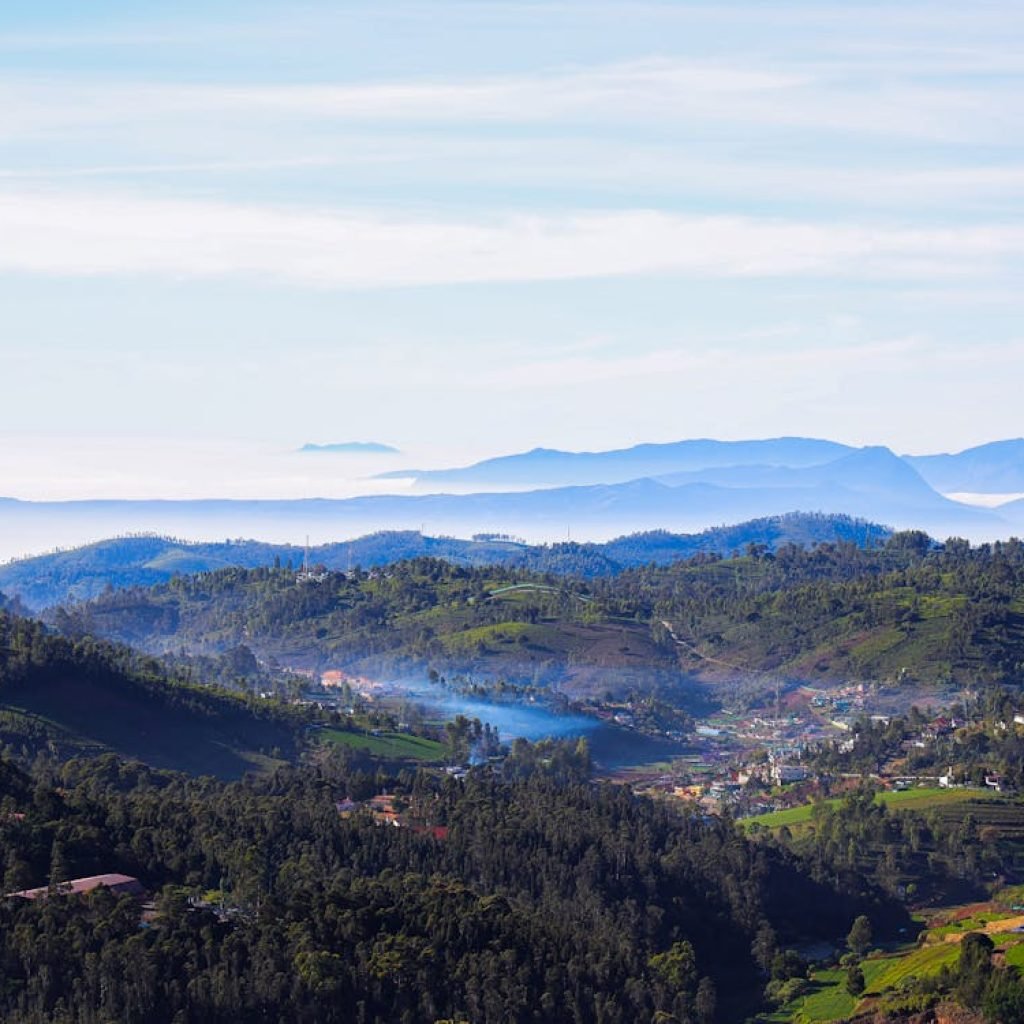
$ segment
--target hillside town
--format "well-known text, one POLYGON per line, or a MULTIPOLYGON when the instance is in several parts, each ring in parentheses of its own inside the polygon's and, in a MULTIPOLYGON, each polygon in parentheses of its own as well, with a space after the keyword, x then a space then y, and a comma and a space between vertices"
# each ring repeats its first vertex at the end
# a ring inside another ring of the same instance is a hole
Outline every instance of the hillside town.
MULTIPOLYGON (((971 723, 947 710, 959 701, 970 701, 974 694, 936 691, 924 692, 917 730, 900 741, 902 757, 892 757, 865 770, 838 772, 821 761, 824 748, 838 755, 852 755, 865 723, 884 729, 896 715, 906 713, 910 698, 905 691, 887 692, 860 683, 826 689, 801 686, 767 696, 757 708, 724 709, 698 720, 649 697, 560 701, 545 710, 589 718, 624 733, 676 744, 672 755, 651 763, 594 766, 596 774, 657 798, 695 805, 702 813, 743 818, 778 812, 858 787, 866 774, 878 788, 897 791, 919 788, 968 788, 1006 794, 1013 789, 996 770, 975 771, 970 777, 948 765, 910 771, 905 763, 912 754, 919 761, 971 723)), ((430 726, 429 700, 420 693, 413 700, 402 684, 349 675, 338 668, 307 674, 309 685, 301 699, 354 720, 371 722, 370 735, 379 736, 387 729, 408 733, 430 726)), ((339 814, 365 810, 379 823, 425 828, 424 821, 406 819, 382 796, 363 804, 340 801, 339 814)), ((490 714, 499 722, 509 702, 539 700, 513 691, 474 706, 483 719, 490 714)), ((1024 732, 1023 711, 1000 723, 1001 729, 1024 732)), ((445 770, 463 776, 472 763, 451 763, 445 770)), ((490 770, 501 772, 501 756, 488 758, 490 770)), ((488 690, 477 682, 472 689, 480 695, 488 690)))

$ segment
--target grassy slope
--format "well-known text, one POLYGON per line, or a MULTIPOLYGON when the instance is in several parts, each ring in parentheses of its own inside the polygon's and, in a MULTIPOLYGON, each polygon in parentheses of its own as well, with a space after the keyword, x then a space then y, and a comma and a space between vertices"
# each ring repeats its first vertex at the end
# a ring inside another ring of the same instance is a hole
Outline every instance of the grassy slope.
POLYGON ((326 742, 359 750, 364 750, 373 755, 391 759, 403 759, 429 763, 444 760, 445 748, 443 744, 426 738, 399 733, 386 732, 378 735, 334 729, 323 730, 320 734, 326 742))
POLYGON ((467 571, 430 558, 406 562, 354 579, 335 573, 313 586, 297 583, 294 572, 228 570, 168 584, 149 591, 110 595, 68 612, 76 628, 156 650, 174 650, 182 643, 210 654, 242 643, 293 668, 336 667, 372 670, 401 659, 444 662, 450 671, 486 672, 524 681, 549 681, 567 669, 692 671, 711 678, 766 673, 816 683, 854 679, 922 682, 1008 680, 1024 657, 1024 557, 995 561, 986 550, 967 556, 937 552, 912 554, 896 546, 866 553, 854 548, 682 563, 665 568, 642 568, 607 581, 556 580, 493 566, 467 571), (680 643, 673 647, 660 622, 672 623, 680 643))
POLYGON ((656 642, 649 624, 631 617, 599 616, 587 605, 585 588, 577 583, 562 594, 554 587, 509 587, 509 578, 483 570, 472 579, 417 576, 395 580, 380 576, 350 582, 336 575, 316 585, 297 584, 293 573, 198 578, 182 585, 111 597, 72 613, 83 617, 80 629, 157 652, 176 651, 183 645, 199 653, 214 654, 244 643, 260 657, 291 668, 338 667, 357 672, 380 672, 401 659, 442 664, 448 672, 480 672, 526 682, 563 678, 566 672, 584 682, 590 670, 612 670, 650 682, 652 672, 671 673, 676 662, 670 647, 656 642))
POLYGON ((767 1018, 771 1022, 791 1022, 797 1024, 843 1020, 851 1015, 858 1001, 846 992, 845 985, 846 973, 842 970, 815 971, 812 980, 813 990, 800 997, 767 1018))
POLYGON ((959 946, 949 943, 937 943, 923 946, 904 955, 867 960, 862 963, 866 986, 865 995, 877 995, 888 989, 898 986, 900 982, 909 977, 923 978, 937 973, 944 967, 953 964, 959 956, 959 946))
MULTIPOLYGON (((815 971, 812 977, 813 991, 782 1007, 767 1019, 780 1024, 822 1024, 847 1020, 857 1009, 862 1000, 850 995, 846 989, 846 971, 842 969, 815 971)), ((938 973, 942 968, 955 962, 959 952, 957 945, 941 943, 911 949, 904 954, 865 960, 861 963, 866 986, 862 999, 876 996, 899 985, 902 980, 911 977, 924 978, 938 973)))

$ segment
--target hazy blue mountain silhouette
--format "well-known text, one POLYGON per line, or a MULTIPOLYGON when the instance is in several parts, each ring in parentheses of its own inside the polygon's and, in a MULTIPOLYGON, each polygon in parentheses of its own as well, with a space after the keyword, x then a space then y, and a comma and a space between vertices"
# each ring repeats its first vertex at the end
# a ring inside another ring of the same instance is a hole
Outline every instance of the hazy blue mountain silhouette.
MULTIPOLYGON (((545 450, 497 459, 423 478, 439 492, 366 496, 348 499, 28 502, 0 499, 0 538, 7 542, 0 557, 37 552, 127 533, 149 533, 205 540, 246 537, 273 542, 300 543, 307 533, 320 540, 359 536, 383 530, 418 531, 434 535, 466 536, 486 532, 514 534, 533 542, 572 539, 598 541, 640 531, 692 532, 719 525, 799 511, 844 514, 900 528, 921 528, 939 538, 957 534, 977 541, 1006 537, 1024 527, 1024 512, 1015 505, 994 510, 977 508, 945 498, 916 468, 920 461, 900 458, 885 447, 852 448, 834 442, 803 438, 778 438, 761 441, 726 442, 699 440, 594 453, 570 453, 545 450), (468 493, 442 493, 446 487, 468 493), (596 476, 611 479, 585 483, 596 476)), ((1011 469, 1023 442, 1003 442, 949 457, 962 467, 974 459, 977 475, 941 489, 981 489, 982 478, 1003 492, 1015 490, 1011 469), (1003 476, 983 475, 983 466, 1003 465, 1003 476)), ((934 477, 948 463, 925 461, 923 470, 934 477)))
POLYGON ((659 529, 681 532, 795 511, 848 514, 899 528, 921 528, 940 538, 956 534, 979 540, 1007 536, 1011 528, 999 512, 970 507, 947 499, 929 487, 908 464, 883 447, 854 451, 826 464, 772 475, 763 466, 754 470, 761 480, 739 487, 736 476, 728 481, 638 479, 622 483, 558 487, 525 491, 361 497, 343 500, 122 502, 10 503, 0 506, 0 529, 34 529, 40 536, 59 537, 63 532, 96 538, 131 532, 146 532, 204 539, 247 536, 267 540, 300 540, 306 534, 336 538, 383 530, 417 530, 436 535, 465 536, 484 531, 516 534, 532 541, 566 539, 601 540, 631 532, 659 529))
POLYGON ((784 466, 737 466, 696 470, 657 477, 660 482, 676 487, 696 482, 734 488, 770 488, 840 486, 856 490, 899 495, 904 501, 914 497, 928 504, 937 494, 913 467, 884 447, 866 447, 824 464, 798 468, 784 466))
POLYGON ((726 441, 699 439, 660 444, 641 444, 630 448, 599 452, 571 452, 542 448, 523 453, 488 459, 466 467, 436 470, 402 470, 381 474, 380 479, 415 477, 418 482, 432 486, 485 486, 530 487, 622 483, 645 477, 654 477, 673 472, 740 465, 775 465, 801 467, 827 462, 853 450, 848 446, 826 440, 792 437, 762 440, 726 441))
POLYGON ((349 441, 349 442, 314 443, 310 442, 303 445, 298 451, 305 453, 363 454, 400 454, 399 449, 390 445, 378 442, 349 441))
POLYGON ((1024 493, 1024 439, 1018 438, 993 442, 967 449, 955 454, 938 454, 918 456, 904 456, 905 461, 915 468, 928 483, 938 491, 949 493, 967 492, 984 493, 1024 493))

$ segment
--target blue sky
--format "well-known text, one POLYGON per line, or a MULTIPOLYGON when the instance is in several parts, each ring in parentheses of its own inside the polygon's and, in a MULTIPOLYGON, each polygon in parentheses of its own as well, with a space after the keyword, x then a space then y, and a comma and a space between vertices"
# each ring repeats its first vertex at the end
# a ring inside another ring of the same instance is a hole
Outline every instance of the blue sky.
POLYGON ((446 462, 535 446, 595 448, 697 436, 815 435, 912 451, 948 450, 1021 433, 1018 393, 1024 374, 1020 277, 1024 262, 1024 16, 1018 3, 430 3, 92 3, 23 4, 0 15, 0 371, 0 493, 27 496, 346 493, 337 466, 286 457, 304 441, 382 440, 404 449, 413 463, 446 462))

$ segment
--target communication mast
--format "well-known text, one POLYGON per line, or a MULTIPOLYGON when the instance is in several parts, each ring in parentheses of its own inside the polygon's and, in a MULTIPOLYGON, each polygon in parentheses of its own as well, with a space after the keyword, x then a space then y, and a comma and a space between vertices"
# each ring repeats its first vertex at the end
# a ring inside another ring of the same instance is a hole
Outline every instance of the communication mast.
POLYGON ((309 537, 307 534, 304 552, 304 556, 301 570, 297 573, 296 578, 297 582, 304 583, 319 583, 328 577, 326 572, 318 573, 314 572, 310 565, 309 554, 309 537))

